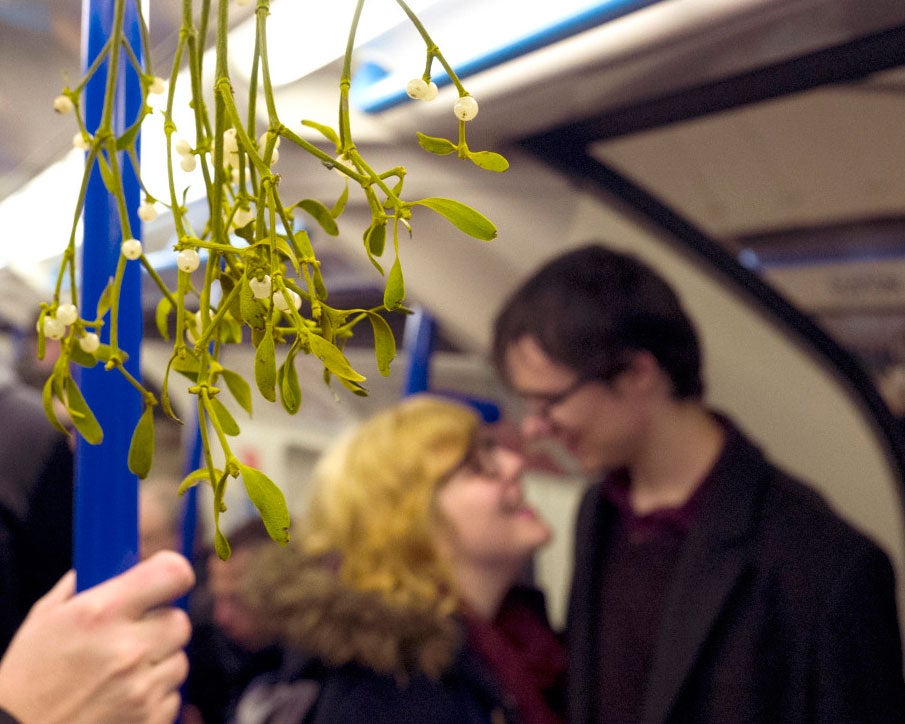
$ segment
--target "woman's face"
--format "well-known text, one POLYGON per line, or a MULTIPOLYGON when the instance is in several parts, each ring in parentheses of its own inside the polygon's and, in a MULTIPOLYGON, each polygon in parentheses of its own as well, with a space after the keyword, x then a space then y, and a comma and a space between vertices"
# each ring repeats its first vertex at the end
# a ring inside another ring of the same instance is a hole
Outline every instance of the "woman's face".
POLYGON ((549 541, 551 534, 549 526, 526 501, 521 477, 525 460, 520 453, 497 445, 491 436, 479 432, 479 437, 467 461, 457 468, 437 492, 437 508, 444 525, 440 527, 444 545, 454 565, 467 565, 489 570, 518 569, 526 564, 536 550, 549 541))

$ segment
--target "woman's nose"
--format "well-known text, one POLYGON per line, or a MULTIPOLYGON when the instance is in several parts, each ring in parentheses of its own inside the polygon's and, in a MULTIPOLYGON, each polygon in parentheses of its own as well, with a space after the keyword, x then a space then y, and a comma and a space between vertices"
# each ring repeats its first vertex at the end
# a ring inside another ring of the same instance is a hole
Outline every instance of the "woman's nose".
POLYGON ((527 412, 521 420, 520 427, 522 436, 527 440, 536 440, 549 435, 551 430, 551 425, 546 416, 539 414, 527 412))
POLYGON ((507 447, 499 446, 496 450, 497 464, 501 473, 501 477, 508 481, 519 480, 524 469, 525 465, 525 457, 523 453, 517 450, 507 447))

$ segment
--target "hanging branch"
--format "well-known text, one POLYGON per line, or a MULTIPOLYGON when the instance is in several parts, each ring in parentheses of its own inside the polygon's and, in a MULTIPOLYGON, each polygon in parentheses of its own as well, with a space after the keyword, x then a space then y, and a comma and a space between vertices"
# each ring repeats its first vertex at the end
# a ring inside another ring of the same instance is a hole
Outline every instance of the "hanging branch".
MULTIPOLYGON (((104 434, 71 374, 71 364, 102 365, 124 376, 140 391, 144 406, 129 449, 129 469, 143 479, 150 471, 153 458, 153 409, 159 404, 171 418, 178 419, 168 398, 172 372, 188 379, 188 391, 194 396, 202 443, 202 467, 186 476, 180 492, 203 482, 213 488, 215 547, 221 558, 229 558, 230 547, 218 524, 229 479, 241 478, 271 537, 282 544, 288 540, 289 515, 282 490, 261 471, 240 462, 230 444, 241 428, 219 397, 227 392, 250 416, 254 389, 266 400, 294 415, 302 403, 296 360, 299 354, 315 355, 323 364, 325 383, 335 380, 354 394, 366 395, 365 377, 354 369, 342 351, 355 326, 366 319, 372 327, 377 368, 386 376, 396 352, 396 340, 383 314, 403 308, 405 285, 399 250, 404 237, 411 234, 412 207, 423 206, 442 216, 466 234, 487 242, 497 235, 493 223, 471 207, 448 198, 407 199, 403 166, 376 171, 355 145, 349 102, 353 48, 365 0, 358 0, 350 26, 338 88, 338 128, 310 121, 301 124, 318 131, 335 149, 331 155, 282 122, 273 91, 266 41, 270 0, 257 0, 255 11, 256 38, 247 97, 238 98, 228 70, 229 2, 218 0, 213 15, 210 0, 183 0, 182 25, 167 82, 152 73, 146 22, 138 0, 117 0, 112 35, 76 86, 64 89, 53 105, 59 113, 74 113, 79 128, 73 143, 86 151, 82 185, 51 302, 42 304, 38 323, 39 356, 43 357, 47 338, 60 340, 61 353, 44 388, 45 411, 52 422, 62 429, 54 407, 62 402, 78 432, 90 443, 100 443, 104 434), (130 162, 139 176, 137 145, 142 122, 152 111, 148 97, 166 92, 164 123, 169 201, 154 198, 140 180, 146 198, 137 212, 142 221, 153 221, 161 204, 169 208, 175 233, 178 273, 176 289, 168 288, 131 231, 122 183, 121 162, 130 162), (353 188, 363 194, 372 215, 363 235, 364 253, 386 280, 383 305, 373 309, 340 309, 330 306, 320 263, 306 231, 295 229, 294 214, 303 212, 327 234, 334 236, 353 188), (159 333, 168 340, 170 319, 175 318, 175 336, 159 399, 124 369, 125 354, 118 346, 120 291, 125 264, 139 262, 162 293, 156 316, 159 333), (73 300, 78 298, 78 279, 75 271, 77 226, 83 210, 88 176, 96 166, 115 203, 123 236, 116 272, 95 309, 88 312, 60 299, 64 280, 68 280, 73 300), (292 144, 346 178, 341 197, 329 203, 310 197, 288 205, 280 195, 280 177, 274 170, 281 142, 292 144), (121 74, 109 71, 100 125, 92 135, 86 127, 80 101, 85 85, 106 61, 113 70, 125 59, 140 73, 143 98, 139 114, 118 138, 110 122, 121 74), (189 173, 200 167, 209 214, 202 229, 191 228, 175 167, 189 173), (253 381, 226 367, 219 361, 225 345, 241 344, 248 334, 255 349, 253 381), (174 119, 178 83, 190 84, 193 127, 180 129, 174 119), (141 26, 141 53, 124 41, 125 3, 135 3, 141 26), (216 37, 216 63, 212 88, 204 88, 204 48, 210 22, 216 37), (388 230, 393 244, 390 269, 383 271, 388 230), (260 128, 256 109, 260 101, 266 109, 266 127, 260 128), (194 274, 203 263, 203 281, 196 286, 194 274), (100 343, 105 326, 109 341, 100 343)), ((438 95, 430 74, 435 60, 448 74, 459 95, 453 111, 458 120, 458 141, 417 134, 420 146, 434 155, 454 154, 490 171, 504 171, 509 165, 501 155, 488 151, 471 152, 466 142, 466 124, 476 116, 478 107, 420 21, 403 0, 396 1, 425 44, 426 61, 422 74, 407 85, 409 97, 429 102, 438 95)))

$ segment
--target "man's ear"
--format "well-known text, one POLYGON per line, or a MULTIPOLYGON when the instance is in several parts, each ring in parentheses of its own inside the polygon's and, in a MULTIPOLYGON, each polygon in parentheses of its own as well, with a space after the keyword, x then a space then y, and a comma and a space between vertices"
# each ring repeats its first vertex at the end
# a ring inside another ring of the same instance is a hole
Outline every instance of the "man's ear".
POLYGON ((657 389, 667 381, 665 373, 652 353, 646 350, 640 350, 633 353, 627 367, 614 381, 614 385, 620 390, 626 393, 637 394, 648 394, 657 389))

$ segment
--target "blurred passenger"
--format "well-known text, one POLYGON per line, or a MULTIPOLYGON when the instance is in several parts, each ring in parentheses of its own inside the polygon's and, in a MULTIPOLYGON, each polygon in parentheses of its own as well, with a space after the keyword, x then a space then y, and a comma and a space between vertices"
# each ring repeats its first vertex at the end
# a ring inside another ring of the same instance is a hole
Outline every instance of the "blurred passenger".
POLYGON ((495 364, 525 405, 522 427, 527 438, 553 437, 572 453, 585 472, 603 481, 586 492, 577 520, 575 563, 568 621, 570 721, 579 724, 594 722, 905 722, 905 692, 893 570, 884 552, 837 516, 816 493, 770 463, 734 423, 704 404, 700 346, 693 326, 668 284, 634 257, 589 245, 554 258, 516 290, 496 319, 494 347, 495 364))
POLYGON ((315 472, 308 516, 301 525, 298 544, 262 550, 248 583, 247 594, 275 635, 297 653, 277 676, 257 681, 240 701, 236 723, 381 724, 417 722, 436 724, 503 723, 550 724, 557 723, 565 655, 547 620, 540 591, 518 583, 534 553, 550 539, 550 528, 525 501, 521 477, 523 460, 519 454, 499 447, 471 407, 428 396, 415 396, 366 421, 324 455, 315 472))
POLYGON ((72 565, 73 457, 68 437, 54 428, 45 416, 40 392, 23 383, 15 373, 14 329, 4 328, 0 330, 0 468, 0 654, 4 650, 32 605, 54 585, 72 565))
POLYGON ((190 624, 185 612, 169 605, 172 601, 186 594, 195 580, 190 564, 178 554, 165 551, 88 590, 75 594, 75 573, 70 571, 34 605, 0 661, 0 723, 11 724, 172 724, 179 709, 180 689, 189 668, 184 648, 189 638, 190 624))
POLYGON ((241 693, 252 679, 261 674, 279 668, 282 663, 282 651, 263 630, 258 614, 247 605, 241 593, 259 549, 263 547, 276 547, 259 518, 255 517, 227 534, 233 552, 226 562, 212 552, 205 556, 206 570, 190 604, 194 630, 188 652, 191 666, 186 693, 187 708, 183 715, 183 724, 220 724, 227 720, 241 693))
POLYGON ((139 482, 139 553, 143 559, 160 550, 181 550, 181 532, 180 528, 182 499, 178 495, 178 482, 162 477, 150 477, 139 482))

